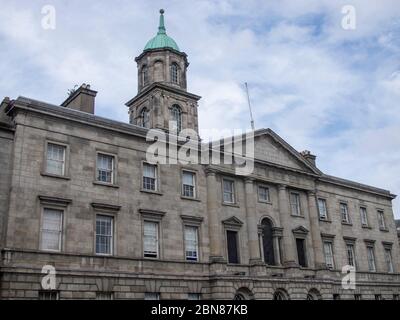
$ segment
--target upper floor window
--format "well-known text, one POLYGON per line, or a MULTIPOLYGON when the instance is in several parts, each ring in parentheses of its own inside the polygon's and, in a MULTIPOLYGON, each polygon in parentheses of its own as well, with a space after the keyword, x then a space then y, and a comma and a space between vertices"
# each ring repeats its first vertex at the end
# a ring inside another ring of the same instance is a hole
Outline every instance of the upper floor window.
POLYGON ((324 250, 325 260, 327 268, 332 269, 334 269, 334 263, 333 250, 333 246, 332 242, 328 241, 325 241, 324 244, 324 250))
POLYGON ((347 243, 346 246, 347 255, 348 265, 355 267, 356 265, 355 252, 354 248, 354 244, 352 243, 347 243))
POLYGON ((157 191, 157 166, 146 163, 144 163, 143 166, 143 189, 146 190, 157 191))
POLYGON ((65 171, 65 160, 66 148, 65 146, 52 143, 48 143, 47 146, 47 159, 46 172, 50 174, 60 175, 64 175, 65 171))
POLYGON ((345 223, 350 223, 350 220, 348 212, 348 207, 346 203, 340 203, 340 209, 341 217, 341 221, 345 223))
POLYGON ((100 153, 98 153, 97 156, 97 181, 108 183, 114 183, 114 156, 109 155, 100 153))
POLYGON ((269 190, 268 188, 263 186, 259 186, 258 189, 258 197, 259 201, 264 202, 270 202, 270 197, 269 190))
POLYGON ((159 254, 159 223, 157 222, 148 221, 144 221, 143 250, 144 257, 153 258, 158 258, 159 254))
POLYGON ((149 128, 150 126, 150 121, 149 110, 147 108, 143 108, 140 112, 138 120, 138 125, 145 128, 149 128))
POLYGON ((179 83, 179 67, 177 63, 172 63, 171 66, 171 82, 175 83, 179 83))
POLYGON ((376 271, 375 256, 374 251, 374 247, 372 246, 367 246, 367 255, 368 265, 369 271, 374 272, 376 271))
POLYGON ((292 215, 299 216, 301 215, 300 202, 300 195, 297 193, 292 192, 290 193, 290 197, 291 211, 292 215))
POLYGON ((185 256, 186 260, 191 261, 198 261, 198 228, 194 226, 185 226, 184 230, 185 250, 185 256))
POLYGON ((198 293, 188 293, 188 300, 200 300, 200 294, 198 293))
POLYGON ((393 265, 391 249, 389 248, 385 248, 384 252, 385 254, 385 260, 387 268, 387 270, 389 273, 393 273, 394 272, 393 265))
POLYGON ((195 183, 196 185, 195 178, 195 173, 188 171, 183 171, 182 176, 182 195, 185 197, 195 198, 196 196, 195 183))
POLYGON ((386 229, 386 225, 385 221, 384 212, 383 210, 378 210, 377 212, 378 216, 379 228, 382 229, 386 229))
POLYGON ((44 250, 57 251, 61 251, 62 240, 63 218, 63 211, 54 209, 44 208, 43 213, 41 233, 41 249, 44 250))
POLYGON ((235 197, 234 192, 235 194, 234 185, 234 181, 225 179, 223 179, 223 202, 228 203, 235 203, 235 197))
POLYGON ((319 215, 320 219, 325 220, 327 219, 327 209, 326 200, 321 198, 318 198, 318 205, 319 215))
POLYGON ((181 108, 177 105, 176 104, 172 106, 171 111, 171 119, 174 123, 174 129, 179 133, 182 129, 182 113, 181 108))
POLYGON ((97 215, 96 218, 96 254, 100 254, 111 255, 113 247, 113 217, 104 215, 97 215))
POLYGON ((113 292, 96 292, 96 300, 112 300, 114 299, 113 294, 113 292))
POLYGON ((362 226, 368 226, 367 211, 368 210, 364 207, 360 207, 360 217, 362 226))
POLYGON ((142 84, 143 86, 147 84, 148 82, 148 68, 147 66, 143 66, 141 72, 141 76, 142 84))

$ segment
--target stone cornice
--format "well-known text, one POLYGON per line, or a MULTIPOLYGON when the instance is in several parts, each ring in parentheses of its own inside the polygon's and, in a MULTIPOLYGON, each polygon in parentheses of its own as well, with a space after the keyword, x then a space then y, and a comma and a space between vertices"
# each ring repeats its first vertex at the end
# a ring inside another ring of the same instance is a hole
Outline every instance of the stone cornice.
POLYGON ((135 97, 128 101, 125 105, 129 107, 135 102, 140 99, 144 96, 148 94, 152 91, 158 89, 164 90, 167 91, 193 99, 197 101, 201 99, 201 96, 196 95, 188 92, 181 89, 166 85, 166 84, 155 82, 136 95, 135 97))

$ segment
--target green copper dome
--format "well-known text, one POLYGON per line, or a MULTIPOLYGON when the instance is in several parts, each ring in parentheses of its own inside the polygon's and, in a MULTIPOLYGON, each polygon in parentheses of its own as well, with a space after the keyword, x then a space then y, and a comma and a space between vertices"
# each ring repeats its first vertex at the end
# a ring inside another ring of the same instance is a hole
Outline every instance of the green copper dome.
POLYGON ((162 8, 160 11, 160 19, 158 31, 157 35, 147 42, 147 43, 144 49, 145 51, 147 50, 165 48, 170 48, 179 51, 179 48, 174 40, 166 34, 166 29, 164 23, 164 11, 162 8))

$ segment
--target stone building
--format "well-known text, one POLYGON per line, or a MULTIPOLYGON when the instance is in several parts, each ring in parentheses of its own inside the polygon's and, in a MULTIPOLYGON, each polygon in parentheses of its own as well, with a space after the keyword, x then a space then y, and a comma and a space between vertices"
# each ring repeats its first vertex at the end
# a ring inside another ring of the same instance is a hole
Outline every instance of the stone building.
POLYGON ((269 128, 254 131, 255 156, 253 172, 246 176, 236 174, 232 164, 154 164, 146 162, 146 151, 152 142, 146 141, 146 133, 153 127, 172 136, 168 122, 173 119, 177 130, 188 128, 198 131, 197 107, 200 97, 187 91, 187 56, 166 33, 161 11, 159 31, 136 59, 138 70, 138 93, 128 103, 130 124, 95 116, 95 91, 83 84, 58 106, 22 97, 12 100, 5 98, 0 107, 0 245, 1 249, 0 292, 2 299, 312 299, 398 299, 400 293, 399 246, 392 208, 393 195, 388 191, 323 174, 317 167, 315 157, 309 152, 298 152, 269 128), (355 266, 355 288, 342 286, 342 266, 355 266), (41 284, 48 265, 55 268, 55 286, 41 284))

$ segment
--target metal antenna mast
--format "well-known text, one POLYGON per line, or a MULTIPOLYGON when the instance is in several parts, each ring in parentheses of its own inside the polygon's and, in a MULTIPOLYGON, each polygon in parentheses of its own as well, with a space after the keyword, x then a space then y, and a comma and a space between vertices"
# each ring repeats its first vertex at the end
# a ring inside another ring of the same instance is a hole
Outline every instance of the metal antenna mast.
POLYGON ((251 125, 253 131, 255 130, 253 117, 252 112, 249 93, 247 82, 245 82, 245 86, 247 95, 248 103, 250 113, 251 125))

